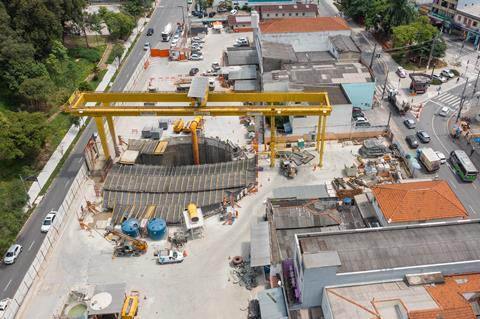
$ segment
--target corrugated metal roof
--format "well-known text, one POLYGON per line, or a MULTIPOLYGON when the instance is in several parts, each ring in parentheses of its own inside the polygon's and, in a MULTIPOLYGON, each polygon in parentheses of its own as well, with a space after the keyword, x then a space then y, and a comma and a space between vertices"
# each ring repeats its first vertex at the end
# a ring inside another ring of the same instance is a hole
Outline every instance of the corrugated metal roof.
POLYGON ((292 186, 285 187, 281 187, 273 189, 273 198, 290 198, 305 199, 326 198, 331 197, 328 191, 326 184, 320 184, 316 185, 292 186))
POLYGON ((254 267, 270 265, 270 247, 269 226, 268 222, 264 221, 252 225, 251 230, 251 238, 250 253, 251 257, 250 262, 251 266, 254 267))
POLYGON ((231 66, 227 68, 228 72, 228 79, 231 80, 245 80, 256 79, 257 77, 257 69, 256 65, 243 65, 241 66, 231 66))
POLYGON ((282 288, 273 288, 271 289, 267 289, 259 292, 257 297, 259 302, 260 307, 261 319, 284 319, 288 318, 287 313, 284 296, 282 288))
POLYGON ((234 84, 234 91, 259 91, 259 85, 257 80, 236 80, 234 84))
POLYGON ((190 88, 188 93, 188 97, 195 98, 203 98, 205 95, 208 89, 209 85, 209 79, 206 77, 195 76, 192 80, 190 88))

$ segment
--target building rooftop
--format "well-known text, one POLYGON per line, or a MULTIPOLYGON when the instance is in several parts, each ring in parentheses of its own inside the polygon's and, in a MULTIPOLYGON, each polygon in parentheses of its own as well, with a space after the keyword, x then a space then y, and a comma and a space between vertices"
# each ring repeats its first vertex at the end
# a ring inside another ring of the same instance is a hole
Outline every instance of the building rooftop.
POLYGON ((343 18, 337 17, 314 17, 310 18, 280 19, 265 20, 260 23, 260 31, 265 34, 274 33, 299 33, 318 32, 350 30, 349 26, 343 18))
POLYGON ((345 52, 355 52, 360 53, 360 50, 353 40, 350 36, 340 35, 335 35, 337 36, 330 37, 331 42, 338 52, 342 53, 345 52))
POLYGON ((257 7, 262 13, 273 12, 285 11, 288 12, 317 12, 318 8, 316 4, 304 4, 299 2, 299 3, 294 4, 282 5, 266 5, 257 7))
POLYGON ((342 265, 337 269, 337 273, 361 272, 366 271, 447 263, 462 262, 480 260, 480 220, 458 222, 401 226, 395 226, 384 228, 374 228, 350 230, 332 233, 314 233, 297 235, 301 253, 314 253, 322 251, 337 251, 342 265))
POLYGON ((275 59, 282 60, 289 63, 297 62, 297 58, 294 50, 292 45, 288 44, 278 43, 267 41, 261 41, 261 47, 262 57, 265 59, 275 59))
POLYGON ((468 6, 467 6, 463 8, 457 8, 457 13, 464 15, 469 16, 473 18, 480 18, 480 4, 476 4, 468 6))
POLYGON ((452 218, 467 218, 468 214, 466 210, 446 181, 423 181, 419 182, 392 184, 385 184, 374 187, 372 191, 379 206, 385 218, 388 223, 418 221, 425 221, 452 218))
POLYGON ((399 318, 398 313, 402 314, 403 318, 416 319, 475 319, 477 297, 480 290, 480 274, 462 274, 464 275, 446 276, 443 283, 409 286, 403 281, 399 281, 342 287, 335 287, 325 288, 333 319, 368 319, 378 317, 384 319, 399 318))
POLYGON ((259 63, 258 56, 257 52, 255 48, 239 48, 231 47, 226 49, 225 55, 225 59, 226 65, 230 66, 235 65, 246 65, 257 64, 259 63))
POLYGON ((289 186, 280 187, 273 189, 273 198, 279 199, 282 198, 309 199, 320 198, 336 197, 335 191, 332 188, 331 184, 317 184, 315 185, 289 186))
POLYGON ((231 80, 249 80, 256 79, 257 77, 257 66, 255 65, 243 65, 239 66, 230 66, 222 69, 222 72, 228 74, 228 79, 231 80))
POLYGON ((242 24, 251 24, 251 15, 229 15, 227 19, 227 21, 229 25, 242 24))
POLYGON ((335 63, 305 63, 289 64, 284 66, 285 70, 289 71, 292 78, 295 82, 302 83, 332 84, 339 83, 339 84, 346 83, 364 83, 372 81, 370 73, 367 68, 360 63, 356 62, 337 62, 335 63))

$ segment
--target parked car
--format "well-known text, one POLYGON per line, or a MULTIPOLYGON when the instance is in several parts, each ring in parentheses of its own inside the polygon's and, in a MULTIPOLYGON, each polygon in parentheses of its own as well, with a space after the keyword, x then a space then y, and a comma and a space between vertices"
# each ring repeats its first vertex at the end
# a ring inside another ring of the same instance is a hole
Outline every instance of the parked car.
POLYGON ((149 28, 147 31, 146 35, 148 36, 152 36, 154 33, 154 29, 153 28, 149 28))
POLYGON ((189 72, 190 77, 191 76, 195 76, 199 71, 199 69, 197 68, 191 68, 189 72))
POLYGON ((355 127, 370 127, 371 125, 369 121, 364 117, 357 117, 355 120, 355 127))
POLYGON ((397 69, 396 74, 397 72, 397 75, 401 78, 406 78, 407 74, 406 70, 402 67, 400 65, 397 69))
POLYGON ((355 121, 356 120, 359 118, 365 118, 365 116, 363 112, 352 112, 352 117, 355 121))
POLYGON ((203 55, 200 53, 194 53, 190 56, 190 60, 196 61, 203 60, 203 55))
POLYGON ((10 247, 7 251, 4 258, 4 263, 7 264, 11 264, 15 263, 16 260, 21 252, 23 248, 22 246, 18 244, 15 244, 11 246, 10 247))
POLYGON ((143 47, 144 50, 146 51, 150 49, 150 42, 146 42, 143 47))
POLYGON ((455 75, 453 71, 449 69, 444 69, 446 70, 441 71, 440 75, 441 75, 448 78, 449 79, 453 78, 454 76, 455 78, 455 75))
POLYGON ((41 232, 48 232, 54 221, 56 217, 57 212, 55 211, 50 211, 45 218, 42 224, 41 228, 41 232))
POLYGON ((0 300, 0 315, 5 312, 8 307, 9 303, 10 303, 11 299, 7 298, 0 300))
POLYGON ((432 77, 432 79, 435 79, 441 82, 442 83, 444 83, 448 81, 448 78, 440 74, 434 74, 432 77))
POLYGON ((212 69, 215 71, 219 71, 221 68, 218 62, 215 62, 211 64, 212 69))
POLYGON ((414 135, 409 135, 407 136, 406 137, 406 141, 410 148, 414 149, 418 148, 419 144, 418 141, 414 135))
POLYGON ((441 152, 437 151, 435 151, 436 154, 440 160, 440 161, 441 164, 445 164, 446 163, 446 159, 445 155, 441 152))
POLYGON ((447 117, 448 116, 450 112, 450 108, 446 107, 442 107, 439 113, 439 115, 443 117, 447 117))
POLYGON ((233 15, 237 14, 238 11, 236 9, 232 9, 230 12, 231 15, 233 15))
POLYGON ((192 42, 203 43, 206 41, 204 39, 197 36, 196 36, 192 38, 192 42))
POLYGON ((431 138, 430 137, 427 132, 424 131, 424 130, 420 130, 416 132, 416 134, 419 139, 422 143, 429 143, 431 138))
POLYGON ((416 122, 412 119, 405 119, 403 122, 406 127, 410 129, 414 129, 416 126, 416 122))
POLYGON ((217 7, 217 12, 219 13, 228 12, 228 9, 227 8, 222 6, 223 7, 218 6, 220 7, 217 7))
POLYGON ((203 48, 203 45, 201 43, 197 42, 192 42, 192 46, 196 46, 200 48, 203 48))
POLYGON ((160 250, 158 253, 158 262, 161 264, 178 263, 183 262, 184 258, 183 254, 178 251, 169 249, 163 249, 165 250, 160 250))
POLYGON ((215 16, 216 14, 216 12, 210 12, 208 15, 209 18, 211 18, 215 16))

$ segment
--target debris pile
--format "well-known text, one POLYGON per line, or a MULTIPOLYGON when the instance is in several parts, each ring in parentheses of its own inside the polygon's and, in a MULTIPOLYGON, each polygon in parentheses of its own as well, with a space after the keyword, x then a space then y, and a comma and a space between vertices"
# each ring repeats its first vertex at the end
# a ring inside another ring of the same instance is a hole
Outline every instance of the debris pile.
POLYGON ((298 166, 307 164, 316 157, 311 153, 306 150, 304 150, 300 152, 286 151, 278 151, 277 154, 280 158, 283 158, 292 161, 298 166))
POLYGON ((231 261, 230 264, 233 269, 230 272, 230 277, 232 282, 246 288, 248 291, 257 286, 256 273, 254 269, 250 266, 250 262, 241 256, 234 256, 231 261))
POLYGON ((368 139, 364 141, 362 146, 359 150, 359 154, 364 157, 369 158, 373 158, 377 157, 382 156, 386 153, 387 153, 387 148, 381 140, 374 138, 370 139, 368 139))

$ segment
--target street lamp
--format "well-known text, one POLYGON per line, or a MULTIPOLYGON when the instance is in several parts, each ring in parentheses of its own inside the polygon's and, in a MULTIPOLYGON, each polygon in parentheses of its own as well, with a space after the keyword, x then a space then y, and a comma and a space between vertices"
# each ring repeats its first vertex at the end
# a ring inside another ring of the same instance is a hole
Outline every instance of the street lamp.
POLYGON ((182 6, 178 5, 177 7, 182 9, 182 15, 183 27, 185 27, 185 17, 184 6, 182 6))

